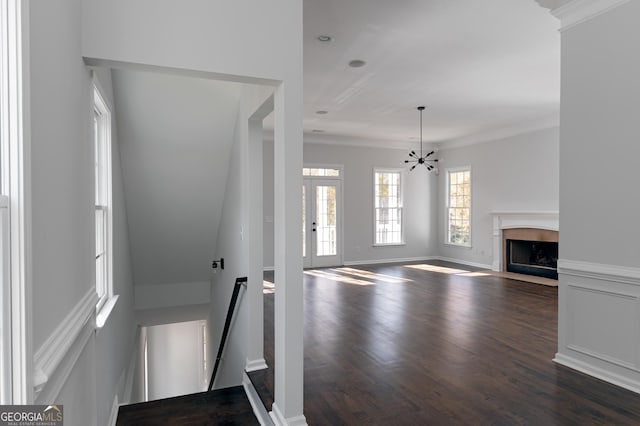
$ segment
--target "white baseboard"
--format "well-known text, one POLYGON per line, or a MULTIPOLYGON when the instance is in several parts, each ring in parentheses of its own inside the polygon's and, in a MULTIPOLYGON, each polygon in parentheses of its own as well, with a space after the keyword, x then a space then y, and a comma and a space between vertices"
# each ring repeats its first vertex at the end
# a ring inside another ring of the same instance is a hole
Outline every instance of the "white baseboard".
POLYGON ((279 426, 306 426, 307 424, 306 419, 304 415, 300 415, 292 418, 285 418, 276 403, 274 402, 272 406, 272 411, 269 413, 273 421, 274 425, 279 426))
POLYGON ((93 331, 95 321, 90 321, 95 314, 95 307, 97 300, 97 295, 93 286, 73 308, 34 354, 34 383, 33 383, 35 400, 63 361, 68 359, 70 353, 75 351, 78 344, 83 348, 88 338, 86 327, 93 331))
POLYGON ((581 372, 607 382, 634 392, 636 393, 640 393, 640 381, 633 380, 629 378, 595 366, 569 356, 557 353, 553 360, 556 363, 581 372))
POLYGON ((398 258, 384 259, 364 260, 348 261, 344 261, 343 264, 345 266, 355 266, 373 264, 398 263, 407 262, 426 261, 436 259, 431 256, 426 256, 424 257, 398 258))
POLYGON ((261 358, 262 359, 252 360, 247 360, 245 368, 245 371, 248 372, 263 370, 268 368, 268 366, 265 359, 261 358))
POLYGON ((262 426, 274 426, 273 422, 262 402, 255 388, 251 382, 246 372, 244 372, 242 384, 246 394, 252 407, 253 411, 261 425, 262 426))

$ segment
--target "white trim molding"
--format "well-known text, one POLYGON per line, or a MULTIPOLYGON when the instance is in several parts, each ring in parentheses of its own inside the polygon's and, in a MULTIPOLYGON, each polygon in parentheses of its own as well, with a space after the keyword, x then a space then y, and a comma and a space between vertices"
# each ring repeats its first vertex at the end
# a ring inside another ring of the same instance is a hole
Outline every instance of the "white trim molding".
POLYGON ((619 282, 636 285, 640 286, 640 268, 627 267, 587 262, 558 259, 558 272, 567 275, 576 277, 589 278, 605 281, 619 282))
POLYGON ((243 377, 242 384, 248 399, 255 415, 261 426, 273 426, 274 424, 266 408, 263 404, 253 384, 250 380, 246 372, 244 372, 243 377))
POLYGON ((48 375, 47 382, 41 385, 41 390, 35 393, 35 402, 41 404, 50 404, 57 400, 59 394, 67 380, 78 360, 89 342, 94 335, 94 326, 91 322, 87 322, 80 331, 73 344, 65 354, 65 357, 55 370, 55 375, 53 379, 48 375))
POLYGON ((274 402, 272 406, 272 411, 269 413, 273 422, 277 426, 306 426, 307 424, 306 419, 304 415, 297 416, 292 418, 285 418, 278 406, 274 402))
POLYGON ((504 229, 523 228, 532 228, 559 231, 559 211, 495 211, 490 214, 493 216, 493 257, 492 270, 497 271, 502 271, 503 248, 502 241, 502 232, 504 229))
POLYGON ((17 0, 3 0, 0 4, 0 29, 4 34, 0 48, 0 84, 3 88, 0 92, 0 158, 3 164, 0 168, 2 189, 0 193, 9 197, 9 259, 10 267, 9 280, 11 313, 9 322, 5 324, 11 335, 11 353, 7 355, 10 372, 5 371, 6 375, 11 376, 10 395, 4 395, 2 399, 13 404, 27 404, 33 401, 32 386, 32 332, 31 237, 31 221, 30 146, 30 83, 29 2, 17 0))
MULTIPOLYGON (((80 346, 84 347, 86 336, 85 326, 89 324, 95 313, 95 307, 97 300, 97 295, 94 288, 91 288, 50 335, 34 355, 34 376, 33 380, 34 394, 36 399, 63 360, 67 357, 74 347, 78 346, 78 341, 81 340, 80 346)), ((93 331, 94 325, 92 321, 89 328, 93 331)))
POLYGON ((573 0, 561 6, 551 10, 551 13, 560 20, 561 24, 560 32, 564 31, 598 16, 606 13, 617 7, 629 2, 629 0, 573 0))
POLYGON ((259 358, 261 359, 251 360, 247 359, 245 367, 245 371, 248 372, 258 371, 263 370, 268 368, 268 366, 265 359, 263 358, 259 358))
POLYGON ((615 385, 631 391, 640 394, 640 382, 631 379, 626 375, 617 374, 604 369, 563 354, 557 353, 553 360, 555 362, 566 367, 576 370, 591 376, 615 385))
POLYGON ((558 363, 635 392, 640 393, 640 268, 561 259, 558 261, 559 283, 558 324, 558 352, 553 360, 558 363))

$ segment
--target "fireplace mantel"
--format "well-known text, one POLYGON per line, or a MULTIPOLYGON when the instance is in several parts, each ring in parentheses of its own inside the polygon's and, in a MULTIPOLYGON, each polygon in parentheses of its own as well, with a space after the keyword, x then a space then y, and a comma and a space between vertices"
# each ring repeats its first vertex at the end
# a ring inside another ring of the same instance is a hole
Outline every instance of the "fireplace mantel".
POLYGON ((491 213, 493 217, 493 258, 492 269, 495 271, 502 271, 503 254, 502 233, 502 229, 521 228, 526 228, 541 229, 559 231, 559 211, 496 211, 491 213))

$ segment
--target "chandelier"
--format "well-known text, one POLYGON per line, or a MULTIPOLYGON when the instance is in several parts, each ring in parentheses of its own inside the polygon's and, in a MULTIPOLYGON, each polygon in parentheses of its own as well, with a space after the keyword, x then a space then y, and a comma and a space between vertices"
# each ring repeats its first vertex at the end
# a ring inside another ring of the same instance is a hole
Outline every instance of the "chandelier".
POLYGON ((435 171, 436 174, 438 174, 438 170, 437 165, 438 159, 434 158, 428 158, 435 154, 435 150, 431 150, 431 151, 423 155, 423 131, 422 116, 425 106, 418 106, 417 109, 420 113, 420 152, 419 156, 413 149, 409 154, 410 159, 404 161, 407 164, 414 164, 410 167, 409 171, 413 171, 419 163, 423 165, 427 168, 427 171, 435 171))

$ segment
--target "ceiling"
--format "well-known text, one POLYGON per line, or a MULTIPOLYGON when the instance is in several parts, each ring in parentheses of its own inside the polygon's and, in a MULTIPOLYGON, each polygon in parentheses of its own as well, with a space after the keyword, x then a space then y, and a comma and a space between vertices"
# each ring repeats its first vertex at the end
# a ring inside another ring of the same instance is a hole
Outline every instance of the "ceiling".
POLYGON ((416 107, 425 104, 423 141, 451 145, 476 142, 558 125, 560 94, 560 50, 559 21, 533 0, 401 0, 393 2, 386 0, 304 0, 304 121, 305 141, 406 147, 416 143, 419 138, 419 116, 416 107), (365 67, 353 68, 347 64, 354 59, 366 61, 365 67), (331 36, 331 42, 318 41, 320 35, 331 36), (328 111, 322 116, 316 111, 328 111))

